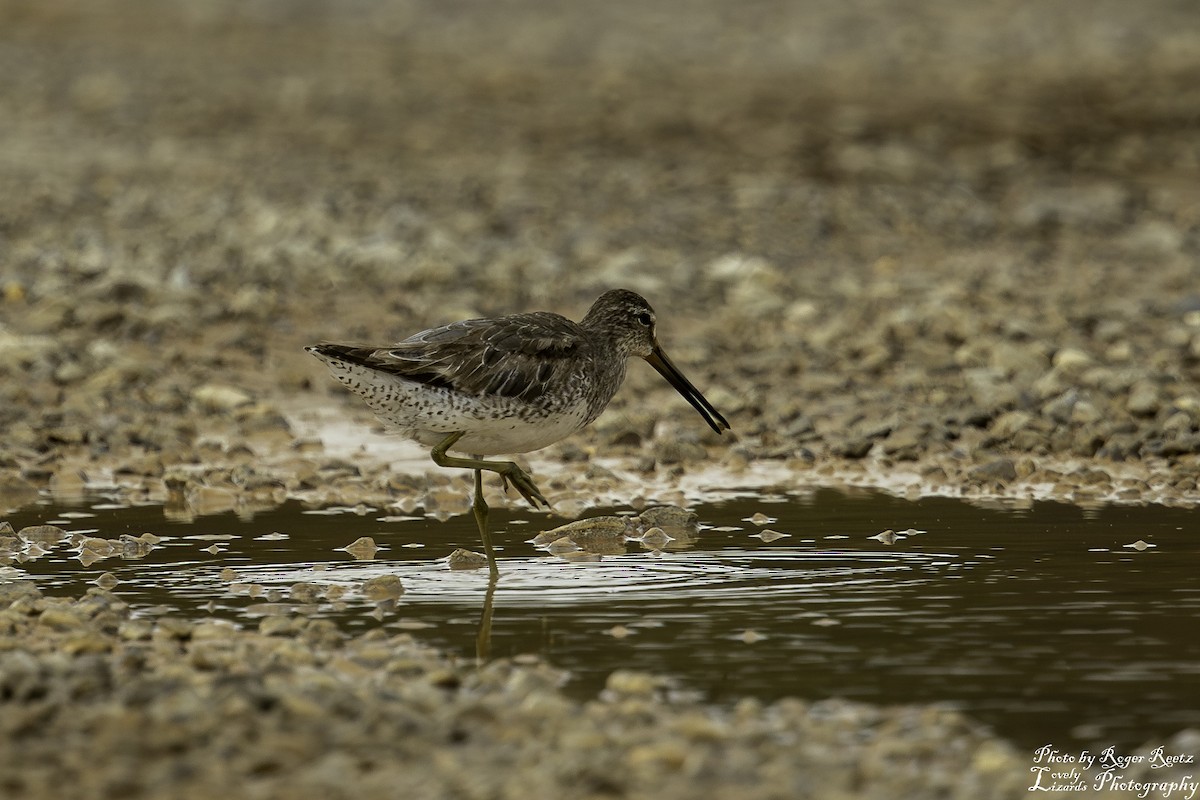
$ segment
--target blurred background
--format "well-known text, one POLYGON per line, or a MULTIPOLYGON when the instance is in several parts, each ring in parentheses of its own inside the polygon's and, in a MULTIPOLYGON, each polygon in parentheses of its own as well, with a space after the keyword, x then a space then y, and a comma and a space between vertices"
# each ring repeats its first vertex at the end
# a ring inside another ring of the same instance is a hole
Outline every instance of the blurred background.
MULTIPOLYGON (((125 447, 187 448, 191 423, 156 423, 195 408, 194 388, 217 379, 263 397, 334 389, 301 345, 321 338, 391 340, 452 319, 542 308, 578 317, 601 290, 622 285, 643 292, 659 310, 663 341, 759 453, 790 455, 801 445, 851 458, 881 435, 911 427, 914 459, 979 431, 977 442, 1086 455, 1145 456, 1166 439, 1188 441, 1200 423, 1200 400, 1173 432, 1160 425, 1197 393, 1200 356, 1200 13, 1192 2, 884 0, 609 2, 374 0, 0 0, 0 421, 9 427, 7 466, 73 441, 99 451, 125 447), (1048 427, 1027 441, 995 421, 1017 408, 1048 427), (1081 386, 1065 417, 1046 406, 1081 386), (1093 410, 1071 416, 1080 398, 1093 410)), ((639 391, 661 391, 650 371, 632 371, 639 391)))

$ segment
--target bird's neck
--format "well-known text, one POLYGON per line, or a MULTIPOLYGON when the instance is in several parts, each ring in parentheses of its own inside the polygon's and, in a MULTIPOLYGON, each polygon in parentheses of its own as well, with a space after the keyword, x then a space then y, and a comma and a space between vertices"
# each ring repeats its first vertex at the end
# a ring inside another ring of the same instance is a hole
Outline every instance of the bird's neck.
POLYGON ((589 406, 589 422, 599 416, 622 385, 626 375, 627 358, 617 352, 611 342, 606 342, 597 349, 593 375, 596 390, 591 394, 589 406))

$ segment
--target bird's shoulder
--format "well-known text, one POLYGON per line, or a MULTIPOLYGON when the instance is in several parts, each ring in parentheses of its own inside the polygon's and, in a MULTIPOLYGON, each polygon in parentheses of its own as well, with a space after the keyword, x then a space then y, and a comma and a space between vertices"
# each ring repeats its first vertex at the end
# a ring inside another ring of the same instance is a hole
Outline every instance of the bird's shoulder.
POLYGON ((587 345, 587 338, 578 324, 560 315, 549 312, 531 312, 490 319, 471 319, 420 332, 389 348, 398 354, 419 356, 449 352, 473 352, 484 349, 503 354, 513 353, 541 357, 559 357, 572 355, 587 345))

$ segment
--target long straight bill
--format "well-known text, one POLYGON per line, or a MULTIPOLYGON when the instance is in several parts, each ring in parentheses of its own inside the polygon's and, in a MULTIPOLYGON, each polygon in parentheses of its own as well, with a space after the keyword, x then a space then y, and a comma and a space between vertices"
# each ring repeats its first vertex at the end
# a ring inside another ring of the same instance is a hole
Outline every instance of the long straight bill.
POLYGON ((662 350, 656 346, 649 356, 644 359, 661 374, 701 415, 714 431, 719 434, 731 427, 725 419, 690 382, 670 360, 662 350))

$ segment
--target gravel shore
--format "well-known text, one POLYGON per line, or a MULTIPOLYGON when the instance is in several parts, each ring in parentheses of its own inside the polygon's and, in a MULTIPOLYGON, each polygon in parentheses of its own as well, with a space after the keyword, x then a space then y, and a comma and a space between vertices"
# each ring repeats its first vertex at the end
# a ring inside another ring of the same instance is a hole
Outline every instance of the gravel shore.
POLYGON ((330 623, 298 621, 269 635, 214 622, 133 618, 121 600, 98 588, 79 600, 41 597, 19 584, 0 587, 0 695, 4 712, 0 717, 0 785, 6 797, 57 797, 69 785, 73 797, 524 798, 687 798, 703 785, 706 798, 799 798, 938 796, 993 798, 1012 796, 1025 780, 1025 759, 953 712, 918 707, 882 709, 840 701, 782 701, 766 707, 747 700, 729 712, 669 698, 662 680, 637 672, 614 672, 600 698, 580 705, 556 693, 562 675, 546 664, 494 661, 481 668, 448 660, 406 636, 367 635, 349 640, 330 623))
MULTIPOLYGON (((0 6, 0 422, 0 513, 49 493, 65 499, 96 491, 166 503, 180 514, 269 507, 293 496, 315 503, 385 502, 435 515, 461 512, 465 478, 434 469, 423 453, 380 437, 369 413, 300 348, 319 339, 387 341, 452 320, 544 308, 578 318, 602 290, 623 285, 656 305, 664 347, 734 426, 719 438, 652 371, 635 366, 610 410, 588 431, 528 458, 546 495, 568 519, 599 503, 681 502, 733 487, 884 486, 899 493, 1195 505, 1200 497, 1200 152, 1200 37, 1187 4, 1095 2, 1084 19, 1070 2, 644 4, 331 3, 12 0, 0 6)), ((0 577, 0 795, 51 798, 69 774, 84 796, 349 796, 478 797, 537 796, 720 797, 1016 796, 1024 793, 1029 759, 947 711, 790 702, 726 712, 669 701, 651 676, 615 674, 605 696, 580 706, 558 695, 550 665, 458 665, 410 640, 349 639, 315 621, 271 637, 199 620, 139 619, 106 592, 60 601, 0 577)), ((492 487, 489 503, 517 503, 492 487)))

